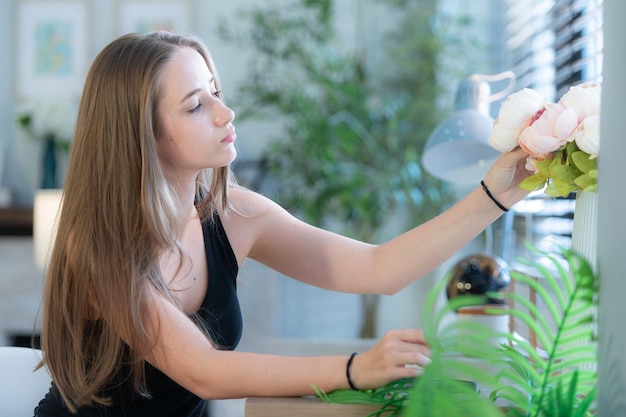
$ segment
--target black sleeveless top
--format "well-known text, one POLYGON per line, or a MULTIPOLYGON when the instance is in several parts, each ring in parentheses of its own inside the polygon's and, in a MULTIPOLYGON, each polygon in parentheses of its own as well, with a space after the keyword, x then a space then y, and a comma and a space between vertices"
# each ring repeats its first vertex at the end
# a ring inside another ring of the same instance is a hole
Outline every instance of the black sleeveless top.
MULTIPOLYGON (((113 405, 109 407, 96 405, 79 409, 77 414, 71 414, 64 404, 54 383, 49 392, 36 408, 34 413, 38 417, 90 417, 94 416, 157 417, 162 416, 201 417, 205 406, 205 401, 183 388, 150 364, 146 364, 146 375, 148 389, 151 395, 150 399, 142 398, 133 391, 132 383, 124 383, 120 386, 105 389, 105 395, 112 397, 113 405)), ((214 221, 208 221, 202 225, 209 275, 208 289, 197 317, 209 331, 212 340, 220 349, 233 350, 239 343, 243 328, 242 317, 236 290, 236 279, 238 272, 238 264, 219 217, 215 216, 214 221)))

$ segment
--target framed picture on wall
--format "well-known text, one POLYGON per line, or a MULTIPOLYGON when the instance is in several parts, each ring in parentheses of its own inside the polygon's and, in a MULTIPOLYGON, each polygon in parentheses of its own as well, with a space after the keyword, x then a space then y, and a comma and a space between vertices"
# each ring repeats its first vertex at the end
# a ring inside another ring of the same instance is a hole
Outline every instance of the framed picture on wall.
POLYGON ((164 30, 184 33, 192 30, 192 0, 118 0, 118 34, 133 33, 145 33, 157 30, 164 30))
POLYGON ((81 91, 88 64, 88 42, 89 36, 88 27, 89 5, 86 0, 18 0, 16 10, 17 15, 16 24, 16 94, 18 98, 36 97, 41 98, 53 97, 58 98, 79 96, 81 91))

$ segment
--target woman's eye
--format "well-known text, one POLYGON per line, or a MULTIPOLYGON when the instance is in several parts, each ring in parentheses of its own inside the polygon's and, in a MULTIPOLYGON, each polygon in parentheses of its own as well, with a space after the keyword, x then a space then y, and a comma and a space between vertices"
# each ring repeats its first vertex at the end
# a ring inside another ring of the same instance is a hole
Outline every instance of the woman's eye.
POLYGON ((189 109, 189 113, 194 113, 198 111, 201 107, 201 103, 198 103, 195 107, 190 110, 189 109))
POLYGON ((217 98, 221 98, 218 96, 221 94, 221 90, 215 90, 217 91, 213 92, 213 96, 217 98))

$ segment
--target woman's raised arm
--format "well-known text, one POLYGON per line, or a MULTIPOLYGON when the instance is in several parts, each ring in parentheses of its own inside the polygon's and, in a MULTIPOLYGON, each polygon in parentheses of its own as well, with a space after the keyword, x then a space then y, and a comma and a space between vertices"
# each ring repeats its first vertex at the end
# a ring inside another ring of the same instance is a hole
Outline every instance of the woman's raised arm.
POLYGON ((434 269, 468 243, 489 225, 504 213, 494 200, 506 207, 510 207, 529 193, 518 186, 520 181, 530 174, 524 167, 526 153, 521 149, 501 155, 483 182, 488 186, 489 193, 480 185, 449 209, 432 219, 383 244, 375 245, 354 240, 309 225, 299 220, 268 199, 252 192, 240 191, 233 193, 233 199, 245 215, 229 214, 224 221, 225 227, 238 258, 242 259, 248 256, 298 280, 327 289, 351 293, 370 293, 393 294, 434 269))

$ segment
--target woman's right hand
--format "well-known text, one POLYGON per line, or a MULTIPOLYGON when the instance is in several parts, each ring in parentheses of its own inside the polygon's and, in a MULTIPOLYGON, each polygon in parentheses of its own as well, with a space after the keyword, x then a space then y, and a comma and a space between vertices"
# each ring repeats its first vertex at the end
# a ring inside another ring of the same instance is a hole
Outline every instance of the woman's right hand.
POLYGON ((420 375, 423 369, 430 361, 430 350, 427 345, 422 331, 418 329, 405 329, 401 330, 392 330, 388 332, 373 346, 367 351, 355 356, 350 368, 350 377, 355 387, 359 389, 370 389, 379 388, 392 381, 402 378, 411 378, 420 375))
POLYGON ((511 151, 503 153, 494 163, 490 169, 484 180, 488 188, 497 200, 501 203, 510 208, 516 203, 526 197, 530 192, 519 187, 521 181, 534 173, 525 169, 527 153, 519 147, 511 151))

